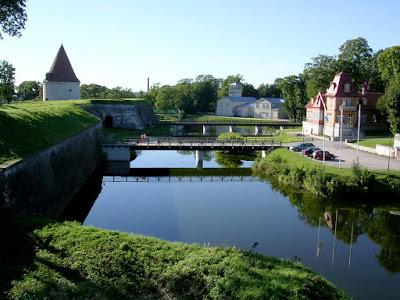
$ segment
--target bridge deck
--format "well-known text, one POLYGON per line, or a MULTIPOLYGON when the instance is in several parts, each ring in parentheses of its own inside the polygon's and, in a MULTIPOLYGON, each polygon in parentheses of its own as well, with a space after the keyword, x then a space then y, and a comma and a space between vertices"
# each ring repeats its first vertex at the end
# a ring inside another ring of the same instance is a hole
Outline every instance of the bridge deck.
POLYGON ((158 123, 160 124, 169 125, 191 125, 214 126, 249 126, 272 127, 278 128, 283 127, 299 127, 303 125, 301 123, 293 122, 271 122, 249 121, 245 121, 247 122, 241 121, 205 121, 162 121, 158 123))
POLYGON ((272 140, 261 141, 235 140, 225 140, 206 138, 185 139, 183 138, 151 138, 144 140, 135 139, 122 141, 114 143, 103 144, 103 147, 128 147, 132 150, 266 150, 281 147, 281 142, 275 142, 272 140))

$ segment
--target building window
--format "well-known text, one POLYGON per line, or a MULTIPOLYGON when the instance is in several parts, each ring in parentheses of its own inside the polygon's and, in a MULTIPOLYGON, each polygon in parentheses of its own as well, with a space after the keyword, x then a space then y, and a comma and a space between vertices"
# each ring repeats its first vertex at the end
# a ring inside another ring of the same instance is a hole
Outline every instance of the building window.
POLYGON ((72 91, 70 88, 69 90, 70 94, 72 91))
POLYGON ((352 106, 352 100, 350 99, 344 99, 343 102, 343 106, 352 106))
POLYGON ((348 120, 347 124, 352 125, 353 123, 353 115, 351 114, 348 115, 348 120))
POLYGON ((367 120, 366 115, 365 113, 361 115, 361 120, 362 124, 366 124, 366 118, 367 120))
POLYGON ((345 93, 349 93, 350 91, 350 87, 351 87, 350 83, 346 83, 344 87, 344 91, 345 93))

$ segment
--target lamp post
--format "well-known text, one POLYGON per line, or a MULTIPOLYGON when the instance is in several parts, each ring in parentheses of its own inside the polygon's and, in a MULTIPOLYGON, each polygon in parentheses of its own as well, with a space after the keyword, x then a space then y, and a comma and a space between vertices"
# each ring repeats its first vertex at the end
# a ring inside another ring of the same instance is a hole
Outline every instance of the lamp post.
POLYGON ((358 124, 357 139, 357 143, 356 160, 357 165, 359 162, 359 145, 360 135, 361 117, 361 108, 363 100, 363 98, 362 96, 359 100, 358 107, 359 105, 358 114, 358 124))
POLYGON ((339 161, 339 170, 341 167, 342 149, 342 145, 343 131, 343 104, 339 106, 340 112, 340 126, 339 131, 340 139, 340 144, 339 161))
POLYGON ((325 130, 326 118, 325 120, 326 116, 326 108, 324 104, 323 115, 323 155, 322 153, 323 157, 323 164, 325 164, 325 130))
POLYGON ((390 168, 390 160, 392 145, 392 137, 390 136, 389 146, 388 155, 388 162, 387 169, 389 172, 390 168))

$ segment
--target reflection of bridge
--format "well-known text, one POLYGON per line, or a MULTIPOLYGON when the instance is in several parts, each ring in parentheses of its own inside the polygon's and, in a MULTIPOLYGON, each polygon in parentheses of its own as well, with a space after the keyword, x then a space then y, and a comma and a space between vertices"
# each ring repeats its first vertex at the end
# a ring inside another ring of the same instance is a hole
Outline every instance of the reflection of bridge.
POLYGON ((130 176, 103 176, 103 182, 107 183, 128 182, 126 183, 133 182, 157 182, 161 183, 170 182, 231 182, 258 182, 261 180, 257 177, 249 176, 146 176, 142 177, 130 176))
POLYGON ((110 161, 125 161, 130 160, 130 150, 202 150, 208 151, 213 150, 246 151, 267 150, 281 147, 281 142, 273 139, 256 140, 252 139, 234 140, 211 138, 192 138, 150 137, 152 138, 140 139, 130 139, 111 143, 103 144, 103 150, 107 155, 107 159, 110 161))
POLYGON ((119 168, 108 168, 103 178, 103 182, 222 182, 259 181, 258 177, 252 176, 251 168, 206 168, 202 169, 192 168, 129 168, 128 170, 119 168))

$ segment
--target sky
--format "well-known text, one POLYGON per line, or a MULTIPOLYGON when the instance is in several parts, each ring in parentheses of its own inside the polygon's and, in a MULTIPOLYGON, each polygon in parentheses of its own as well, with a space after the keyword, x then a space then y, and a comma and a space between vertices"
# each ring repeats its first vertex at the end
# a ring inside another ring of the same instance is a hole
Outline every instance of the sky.
POLYGON ((319 54, 336 55, 340 46, 347 40, 361 36, 367 39, 372 49, 377 50, 400 44, 400 1, 394 0, 238 0, 68 0, 27 0, 28 20, 20 38, 5 36, 0 42, 0 60, 7 60, 16 68, 16 84, 26 80, 42 81, 49 69, 62 42, 81 83, 95 83, 111 87, 120 86, 130 88, 136 91, 145 90, 148 76, 151 83, 172 84, 183 78, 193 78, 200 74, 211 74, 216 77, 223 78, 232 74, 242 74, 246 82, 257 86, 262 83, 271 83, 277 78, 300 73, 306 63, 319 54))

